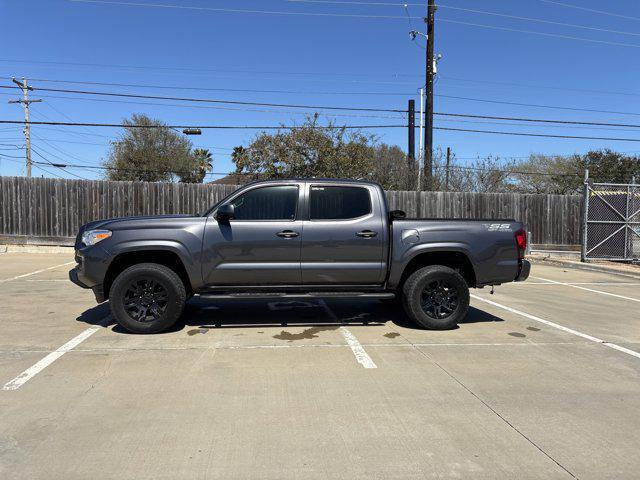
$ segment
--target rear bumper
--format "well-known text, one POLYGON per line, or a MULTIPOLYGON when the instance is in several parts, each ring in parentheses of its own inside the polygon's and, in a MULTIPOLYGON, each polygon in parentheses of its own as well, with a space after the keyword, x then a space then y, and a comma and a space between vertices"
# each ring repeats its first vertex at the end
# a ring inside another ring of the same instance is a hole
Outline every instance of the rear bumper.
POLYGON ((526 260, 521 260, 517 277, 515 279, 516 282, 520 282, 524 281, 529 277, 531 266, 530 262, 526 260))

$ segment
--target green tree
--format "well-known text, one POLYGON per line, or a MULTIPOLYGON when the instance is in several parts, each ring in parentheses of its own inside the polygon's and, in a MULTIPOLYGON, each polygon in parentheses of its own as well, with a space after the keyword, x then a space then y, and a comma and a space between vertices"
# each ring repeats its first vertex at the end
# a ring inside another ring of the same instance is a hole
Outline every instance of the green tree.
POLYGON ((372 165, 371 169, 372 175, 372 180, 376 181, 382 185, 385 189, 394 190, 413 190, 417 187, 416 164, 409 164, 406 153, 399 146, 382 143, 374 146, 373 149, 372 165))
POLYGON ((528 172, 524 174, 515 174, 518 184, 518 191, 537 193, 566 194, 579 193, 582 188, 585 169, 589 169, 589 177, 597 182, 626 183, 630 182, 633 176, 640 177, 640 157, 625 154, 606 149, 604 150, 590 151, 582 155, 577 154, 568 156, 550 156, 538 154, 531 155, 529 159, 515 165, 514 170, 528 172))
POLYGON ((125 126, 124 131, 118 140, 112 142, 108 158, 103 165, 107 168, 106 179, 111 180, 142 181, 156 182, 161 181, 174 181, 179 174, 197 171, 196 162, 191 152, 192 145, 189 140, 172 130, 159 120, 153 119, 141 114, 133 114, 130 119, 123 120, 125 126))
POLYGON ((572 194, 577 192, 581 187, 583 178, 578 165, 581 157, 577 155, 568 156, 533 154, 529 158, 514 165, 513 170, 520 173, 515 173, 513 177, 517 182, 517 190, 524 193, 572 194))
POLYGON ((513 178, 512 172, 516 166, 515 162, 511 160, 506 160, 496 156, 478 157, 472 162, 458 163, 454 152, 448 170, 448 185, 447 181, 447 169, 445 156, 440 148, 434 152, 434 159, 433 163, 435 190, 444 191, 457 191, 487 193, 499 193, 517 191, 517 183, 513 178))
POLYGON ((206 149, 194 149, 192 155, 193 167, 183 172, 178 173, 181 182, 186 183, 202 183, 207 173, 213 170, 213 161, 211 152, 206 149))
POLYGON ((263 132, 257 135, 248 147, 237 147, 232 154, 232 159, 236 166, 236 173, 241 173, 256 178, 319 177, 336 178, 340 177, 353 178, 372 178, 373 146, 375 138, 357 131, 349 131, 332 123, 325 127, 317 127, 317 115, 307 119, 303 125, 298 128, 280 131, 274 134, 263 132))
POLYGON ((585 169, 589 169, 590 178, 597 182, 624 183, 629 183, 632 177, 640 178, 640 156, 636 155, 631 156, 626 154, 613 151, 605 148, 604 150, 590 151, 586 154, 576 158, 576 168, 579 173, 583 173, 585 169))

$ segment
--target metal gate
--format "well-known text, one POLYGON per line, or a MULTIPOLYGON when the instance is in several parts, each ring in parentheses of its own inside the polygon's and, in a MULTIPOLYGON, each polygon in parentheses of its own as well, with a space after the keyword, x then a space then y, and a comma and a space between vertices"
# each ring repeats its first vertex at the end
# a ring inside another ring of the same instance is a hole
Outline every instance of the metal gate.
POLYGON ((591 183, 585 182, 585 198, 583 228, 582 260, 604 260, 637 261, 640 257, 640 185, 634 183, 628 184, 591 183))

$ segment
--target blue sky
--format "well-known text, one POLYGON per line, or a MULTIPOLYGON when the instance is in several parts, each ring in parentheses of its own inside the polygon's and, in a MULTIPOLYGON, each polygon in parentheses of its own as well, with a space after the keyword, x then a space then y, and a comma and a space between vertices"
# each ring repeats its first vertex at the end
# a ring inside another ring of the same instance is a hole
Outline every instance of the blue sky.
MULTIPOLYGON (((409 20, 401 4, 383 5, 295 2, 280 0, 137 0, 150 6, 56 0, 36 1, 0 0, 0 15, 3 20, 3 47, 0 57, 0 85, 11 85, 10 76, 27 76, 35 87, 79 89, 262 102, 402 109, 424 81, 424 40, 411 42, 407 32, 412 28, 425 29, 420 17, 409 20), (324 13, 355 16, 294 15, 213 11, 217 8, 277 12, 324 13), (50 80, 135 84, 185 88, 157 88, 61 83, 50 80), (223 89, 269 90, 273 92, 236 92, 223 89), (395 17, 399 18, 364 18, 357 15, 395 17)), ((437 73, 435 110, 439 112, 640 124, 640 3, 635 0, 484 0, 443 0, 437 13, 436 51, 444 54, 437 73), (493 101, 616 112, 611 113, 502 104, 493 101), (467 11, 476 10, 557 23, 546 23, 467 11)), ((133 113, 145 113, 171 124, 269 125, 301 123, 305 110, 219 105, 195 105, 172 101, 131 100, 35 91, 32 95, 44 101, 31 107, 32 120, 118 123, 133 113)), ((476 156, 527 157, 530 153, 567 154, 606 147, 625 152, 640 152, 640 142, 541 138, 435 131, 435 146, 451 147, 463 164, 476 156)), ((98 165, 107 156, 109 140, 116 138, 119 130, 106 128, 32 126, 34 150, 53 162, 98 165)), ((639 129, 536 126, 507 122, 437 117, 436 126, 457 128, 640 139, 639 129)), ((230 148, 248 144, 256 132, 244 130, 205 131, 201 137, 191 137, 196 146, 213 150, 215 172, 231 172, 230 148)), ((21 126, 0 125, 0 175, 24 175, 23 149, 21 126)), ((398 124, 406 121, 391 113, 344 112, 335 121, 350 125, 398 124)), ((0 119, 23 119, 21 106, 6 103, 20 94, 3 88, 0 92, 0 119)), ((383 141, 406 148, 406 129, 371 130, 383 141)), ((100 178, 98 170, 47 168, 62 177, 100 178)), ((410 16, 423 17, 426 3, 413 0, 407 8, 410 16)), ((33 174, 49 176, 36 168, 33 174)))

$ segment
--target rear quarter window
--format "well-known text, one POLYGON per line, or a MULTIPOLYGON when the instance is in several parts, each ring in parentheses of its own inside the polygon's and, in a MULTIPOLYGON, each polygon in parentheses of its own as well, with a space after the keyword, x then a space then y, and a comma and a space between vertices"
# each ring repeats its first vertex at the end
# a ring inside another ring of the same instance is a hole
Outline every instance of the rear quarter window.
POLYGON ((372 210, 370 194, 368 189, 362 187, 340 186, 323 186, 317 185, 311 187, 310 196, 310 220, 344 220, 356 218, 369 214, 372 210))

